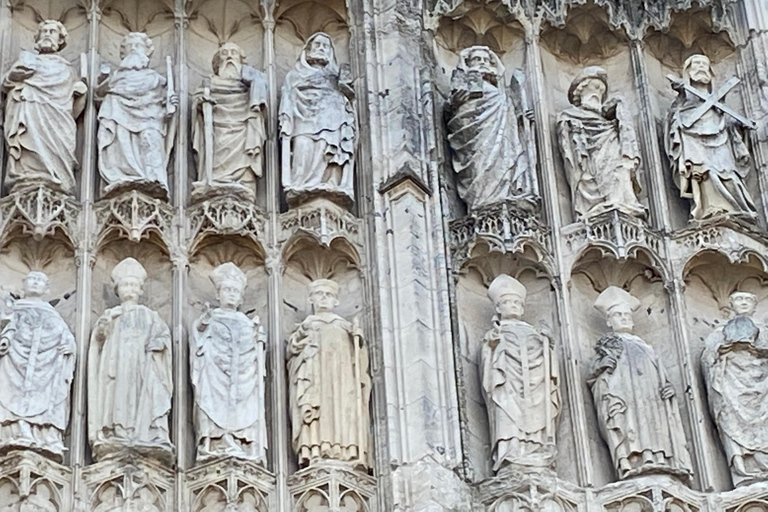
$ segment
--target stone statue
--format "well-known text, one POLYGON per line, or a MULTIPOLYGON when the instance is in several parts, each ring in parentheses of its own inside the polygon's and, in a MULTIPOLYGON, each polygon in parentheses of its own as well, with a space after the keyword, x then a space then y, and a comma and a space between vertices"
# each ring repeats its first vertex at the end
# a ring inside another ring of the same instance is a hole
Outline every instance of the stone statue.
POLYGON ((594 307, 605 316, 611 332, 603 336, 597 343, 588 382, 594 399, 601 435, 608 446, 619 480, 647 473, 665 473, 687 478, 692 476, 691 463, 674 389, 660 360, 651 346, 632 333, 634 327, 633 314, 640 306, 640 301, 619 287, 610 286, 598 296, 594 307))
POLYGON ((76 186, 74 172, 77 165, 76 152, 77 120, 85 106, 87 87, 84 81, 66 59, 58 54, 67 44, 68 33, 63 24, 55 20, 46 20, 39 24, 35 40, 36 52, 22 51, 18 60, 5 75, 3 86, 6 96, 4 133, 8 149, 8 162, 6 183, 11 189, 17 185, 30 183, 35 184, 44 183, 56 187, 69 194, 74 194, 76 186))
POLYGON ((293 446, 301 467, 313 464, 316 460, 329 459, 350 462, 357 466, 369 468, 369 415, 370 381, 368 370, 368 353, 358 321, 349 322, 332 311, 338 305, 339 285, 331 280, 319 279, 309 285, 309 296, 314 312, 296 326, 288 341, 290 401, 293 446))
POLYGON ((172 391, 171 340, 169 328, 156 312, 138 303, 147 275, 141 264, 133 258, 126 258, 116 265, 112 272, 112 281, 121 304, 107 310, 100 316, 92 333, 88 357, 88 411, 89 437, 94 457, 97 461, 112 453, 131 450, 167 461, 174 451, 169 439, 168 417, 170 412, 172 391))
POLYGON ((282 154, 282 182, 289 204, 299 204, 312 195, 321 195, 346 205, 354 201, 353 179, 356 136, 355 112, 352 103, 354 95, 349 79, 339 68, 333 43, 329 35, 324 33, 315 33, 308 40, 293 70, 288 73, 282 88, 279 117, 282 154))
POLYGON ((15 448, 22 448, 35 450, 61 461, 64 455, 63 435, 69 420, 69 394, 74 371, 76 347, 74 336, 58 312, 42 298, 48 291, 48 277, 42 272, 30 271, 23 282, 24 299, 13 300, 9 296, 7 312, 0 311, 0 450, 4 451, 15 448))
POLYGON ((197 461, 229 456, 265 463, 266 453, 265 390, 265 349, 266 337, 258 318, 250 319, 239 310, 247 282, 245 274, 233 263, 224 263, 213 270, 210 276, 217 290, 220 307, 213 309, 207 304, 204 312, 195 322, 192 330, 191 373, 195 404, 194 415, 198 442, 197 461))
POLYGON ((168 194, 167 169, 170 152, 173 145, 178 97, 173 90, 173 79, 171 62, 167 60, 167 79, 148 67, 154 50, 152 41, 145 33, 131 32, 122 39, 120 50, 121 63, 112 75, 108 67, 103 66, 97 88, 97 94, 101 101, 98 117, 99 123, 97 138, 99 171, 104 182, 103 195, 109 195, 119 190, 141 188, 151 195, 165 198, 168 194))
POLYGON ((204 197, 212 193, 217 194, 241 193, 251 200, 255 199, 256 179, 263 174, 263 148, 266 137, 265 117, 267 97, 267 77, 261 72, 244 64, 246 56, 243 50, 233 42, 223 44, 214 56, 212 64, 214 73, 196 94, 193 101, 193 127, 192 144, 197 156, 198 182, 193 183, 193 197, 204 197))
POLYGON ((707 337, 701 359, 701 364, 707 387, 710 410, 718 430, 730 467, 734 486, 768 480, 768 430, 765 425, 768 414, 768 326, 753 319, 757 302, 755 295, 744 292, 734 292, 730 299, 731 307, 736 316, 707 337))
POLYGON ((457 179, 458 192, 470 210, 484 207, 508 200, 517 200, 520 206, 527 206, 526 202, 536 203, 535 176, 531 168, 530 160, 520 135, 521 116, 525 113, 518 110, 510 87, 505 81, 505 69, 499 57, 486 46, 474 46, 463 50, 460 54, 458 67, 453 73, 451 83, 452 90, 447 113, 448 140, 453 152, 452 160, 457 179))
POLYGON ((496 309, 493 328, 487 332, 483 340, 480 364, 483 394, 488 414, 493 454, 493 468, 496 472, 505 467, 551 467, 555 453, 555 433, 561 406, 558 365, 552 339, 521 319, 527 292, 521 282, 502 273, 489 285, 488 294, 496 309))
POLYGON ((734 77, 717 91, 713 90, 713 73, 709 59, 703 55, 694 55, 685 61, 682 81, 669 77, 679 94, 671 107, 666 126, 666 149, 675 180, 680 190, 681 197, 693 199, 691 215, 694 220, 701 220, 724 214, 738 216, 748 220, 756 219, 756 208, 744 181, 749 173, 750 157, 740 129, 745 128, 754 129, 755 123, 741 116, 719 101, 740 81, 734 77))
POLYGON ((647 210, 638 200, 636 195, 641 189, 636 175, 640 164, 640 154, 636 135, 632 122, 632 116, 622 98, 616 97, 607 100, 608 89, 607 72, 602 68, 594 66, 585 68, 572 82, 568 94, 569 100, 573 107, 561 112, 557 122, 558 138, 566 172, 570 185, 574 210, 578 217, 585 219, 613 209, 617 209, 632 216, 644 216, 647 210))

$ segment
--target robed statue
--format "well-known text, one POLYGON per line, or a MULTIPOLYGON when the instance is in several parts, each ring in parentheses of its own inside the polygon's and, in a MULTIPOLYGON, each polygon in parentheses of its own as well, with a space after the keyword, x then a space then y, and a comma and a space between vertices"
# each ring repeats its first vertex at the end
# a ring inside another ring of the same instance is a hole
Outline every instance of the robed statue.
POLYGON ((247 281, 246 275, 233 263, 224 263, 213 270, 210 277, 217 291, 220 307, 213 309, 207 304, 203 313, 194 323, 190 350, 191 368, 191 379, 194 391, 194 420, 197 436, 197 460, 201 461, 230 456, 262 463, 266 463, 265 376, 266 366, 265 353, 266 335, 257 316, 251 319, 238 310, 242 303, 247 281))
POLYGON ((193 100, 192 146, 197 155, 197 181, 193 183, 193 198, 201 198, 221 194, 237 194, 249 199, 255 199, 256 179, 263 174, 263 154, 266 132, 267 78, 263 73, 245 64, 246 52, 235 43, 227 42, 222 45, 214 55, 212 62, 213 74, 196 93, 193 100))
POLYGON ((76 348, 75 339, 68 326, 54 307, 42 298, 48 293, 48 277, 40 271, 30 271, 23 282, 23 298, 15 299, 9 296, 5 311, 0 307, 0 452, 18 448, 35 450, 61 462, 66 449, 62 440, 69 421, 70 389, 74 372, 76 348))
POLYGON ((640 306, 640 301, 619 287, 610 286, 599 295, 594 307, 604 315, 611 332, 603 336, 596 345, 588 382, 594 399, 601 435, 608 446, 617 476, 621 480, 643 474, 664 473, 688 479, 692 474, 692 467, 673 385, 667 376, 664 366, 652 347, 632 333, 634 326, 633 314, 640 306))
POLYGON ((491 436, 493 460, 493 469, 496 473, 506 467, 517 468, 550 468, 553 464, 556 451, 555 433, 561 409, 560 383, 558 364, 551 337, 522 320, 527 292, 522 283, 503 273, 495 278, 488 290, 488 295, 495 306, 494 327, 486 333, 482 343, 480 363, 482 390, 487 410, 491 436))
POLYGON ((735 316, 723 326, 718 328, 705 339, 705 346, 701 358, 701 364, 707 387, 710 410, 718 430, 731 472, 733 484, 737 486, 768 480, 768 430, 765 425, 768 418, 768 325, 753 319, 757 302, 756 295, 746 292, 734 292, 730 298, 730 304, 735 316))
POLYGON ((333 280, 321 279, 312 282, 309 287, 309 298, 314 312, 295 327, 288 341, 287 351, 290 394, 290 406, 293 447, 302 468, 324 459, 347 462, 355 466, 370 468, 369 422, 369 404, 371 388, 367 350, 358 321, 350 322, 332 311, 338 306, 339 285, 333 280))
POLYGON ((115 266, 111 278, 121 304, 104 311, 97 321, 91 337, 88 359, 88 431, 94 458, 98 460, 114 453, 133 451, 167 461, 171 458, 173 451, 169 438, 168 418, 170 413, 172 392, 171 339, 169 327, 154 310, 138 303, 147 275, 142 265, 134 258, 126 258, 115 266))
POLYGON ((570 185, 573 207, 578 217, 584 219, 615 209, 632 216, 644 216, 647 210, 636 198, 641 189, 636 175, 640 165, 640 152, 630 110, 621 97, 608 98, 608 85, 607 72, 600 67, 592 66, 584 69, 572 82, 568 92, 568 97, 572 107, 560 113, 557 122, 558 137, 566 174, 570 185))
POLYGON ((154 51, 153 41, 145 34, 140 32, 131 32, 124 37, 120 46, 120 65, 111 75, 109 67, 103 66, 96 91, 101 104, 98 114, 99 125, 97 134, 98 168, 104 184, 103 191, 104 196, 128 189, 140 189, 151 195, 164 198, 168 195, 167 167, 171 150, 173 145, 178 98, 173 89, 172 65, 167 61, 165 77, 149 67, 150 59, 154 51))
POLYGON ((299 204, 314 196, 322 196, 344 205, 354 202, 354 155, 356 139, 356 123, 353 105, 354 92, 348 77, 339 67, 333 42, 329 35, 324 33, 316 33, 308 39, 294 68, 287 74, 282 88, 279 116, 282 157, 282 182, 289 204, 299 204))
POLYGON ((529 209, 537 203, 538 194, 535 175, 531 165, 533 154, 528 148, 525 128, 527 124, 522 99, 523 90, 517 82, 511 85, 505 82, 505 69, 499 57, 486 46, 474 46, 461 51, 457 69, 452 73, 451 92, 447 113, 448 140, 452 151, 453 169, 457 177, 458 193, 470 210, 513 200, 522 208, 529 209), (518 90, 513 92, 512 85, 516 85, 518 90))
POLYGON ((6 183, 11 189, 18 185, 43 183, 55 187, 68 194, 75 194, 76 185, 74 173, 78 163, 76 158, 77 130, 76 121, 85 107, 87 87, 79 72, 59 53, 67 45, 68 33, 63 24, 55 20, 45 20, 40 23, 35 38, 35 52, 21 51, 18 61, 14 63, 4 77, 3 88, 6 95, 4 132, 8 150, 6 183))
POLYGON ((742 132, 744 128, 755 129, 755 123, 732 110, 721 102, 725 95, 739 83, 738 78, 732 78, 718 90, 714 90, 713 73, 709 59, 703 55, 692 55, 684 64, 682 81, 670 77, 673 86, 678 92, 678 96, 670 108, 666 126, 666 149, 675 181, 679 188, 681 197, 692 200, 691 216, 693 220, 702 220, 722 215, 730 215, 749 220, 756 219, 756 208, 745 181, 749 173, 751 160, 742 132))

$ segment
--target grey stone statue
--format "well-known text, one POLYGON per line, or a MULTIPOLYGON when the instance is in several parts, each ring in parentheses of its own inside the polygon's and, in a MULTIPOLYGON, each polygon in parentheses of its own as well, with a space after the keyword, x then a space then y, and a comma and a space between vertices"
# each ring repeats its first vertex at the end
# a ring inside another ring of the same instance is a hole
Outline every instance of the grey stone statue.
POLYGON ((732 78, 718 90, 714 90, 713 73, 709 59, 703 55, 694 55, 685 61, 682 81, 670 78, 679 95, 671 107, 666 126, 666 151, 682 198, 692 199, 691 216, 693 220, 701 220, 725 214, 752 220, 756 219, 756 208, 745 183, 750 167, 750 156, 741 132, 742 128, 754 129, 755 123, 739 115, 721 102, 724 96, 740 82, 737 78, 732 78))
POLYGON ((453 73, 451 83, 452 90, 447 114, 448 140, 452 149, 453 170, 457 175, 459 195, 471 210, 509 200, 519 200, 521 207, 536 201, 535 178, 525 146, 520 135, 524 112, 516 106, 511 87, 505 81, 505 69, 499 57, 486 46, 473 46, 462 51, 457 69, 453 73))
POLYGON ((212 65, 214 73, 197 92, 193 101, 193 121, 192 144, 197 156, 198 181, 193 184, 193 198, 200 198, 215 194, 241 194, 253 201, 255 197, 256 179, 263 174, 263 149, 266 138, 266 126, 267 78, 263 73, 245 64, 245 53, 237 44, 229 42, 223 44, 214 55, 212 65))
POLYGON ((610 332, 598 341, 588 382, 592 391, 601 434, 609 449, 618 478, 623 479, 650 473, 664 473, 686 478, 692 476, 691 463, 674 389, 660 360, 651 346, 632 333, 634 326, 633 314, 640 306, 639 300, 617 286, 610 286, 599 295, 594 307, 605 316, 610 332))
POLYGON ((568 94, 572 107, 560 113, 557 123, 559 143, 572 195, 573 207, 578 217, 585 219, 616 208, 632 216, 645 216, 646 209, 638 200, 636 195, 641 189, 636 175, 640 164, 640 153, 630 113, 622 98, 618 97, 608 99, 608 87, 607 72, 602 68, 594 66, 585 68, 572 82, 568 94))
POLYGON ((552 339, 521 319, 527 293, 525 287, 513 277, 502 274, 494 279, 487 292, 496 309, 493 328, 486 333, 482 343, 480 364, 483 394, 488 414, 493 454, 493 469, 497 472, 503 468, 550 467, 553 463, 556 450, 555 433, 561 407, 558 364, 552 339))
POLYGON ((339 285, 332 280, 322 279, 310 283, 309 296, 314 312, 294 328, 287 346, 293 447, 298 457, 299 465, 303 467, 323 459, 343 461, 365 468, 370 467, 369 429, 370 423, 369 409, 370 385, 368 354, 360 327, 356 320, 351 323, 332 311, 338 306, 339 285))
POLYGON ((768 414, 768 326, 753 319, 757 302, 755 295, 747 292, 736 292, 731 295, 730 304, 736 316, 723 326, 717 329, 706 338, 701 363, 707 387, 710 409, 730 466, 733 483, 737 486, 768 480, 768 430, 765 425, 768 414))
POLYGON ((98 114, 99 127, 97 135, 98 157, 98 168, 104 183, 103 192, 104 196, 130 188, 140 188, 153 196, 168 197, 167 166, 171 149, 173 145, 178 98, 173 89, 172 65, 167 61, 167 78, 148 67, 154 50, 153 42, 145 33, 131 32, 122 39, 120 50, 121 64, 111 75, 108 67, 103 67, 97 87, 97 94, 101 102, 98 114))
POLYGON ((18 448, 35 450, 61 461, 64 455, 63 435, 69 420, 69 394, 74 371, 76 347, 74 336, 60 315, 43 297, 48 291, 48 278, 43 272, 33 271, 28 273, 23 284, 24 298, 16 300, 9 298, 8 309, 0 318, 0 451, 18 448))
POLYGON ((207 304, 205 311, 195 322, 192 331, 192 344, 190 348, 191 374, 195 402, 194 417, 198 440, 197 461, 229 456, 264 463, 266 454, 265 387, 265 350, 266 336, 258 318, 251 319, 239 311, 247 281, 245 274, 234 263, 224 263, 213 270, 210 277, 216 287, 220 306, 212 310, 207 304))
POLYGON ((92 333, 88 357, 88 422, 89 438, 95 460, 99 460, 110 454, 133 451, 168 461, 174 452, 169 437, 168 417, 170 412, 172 391, 171 338, 168 326, 155 311, 138 303, 147 275, 142 265, 133 258, 126 258, 116 265, 112 273, 112 280, 121 304, 109 309, 100 316, 92 333))
POLYGON ((279 118, 282 153, 282 182, 289 204, 299 204, 311 196, 320 195, 345 205, 354 201, 353 179, 356 136, 355 112, 351 101, 354 96, 350 81, 340 70, 332 40, 328 34, 316 33, 308 39, 294 68, 286 76, 282 89, 279 118))
POLYGON ((77 120, 85 106, 87 86, 81 76, 65 58, 58 54, 67 44, 68 34, 63 24, 55 20, 46 20, 39 24, 35 40, 35 52, 23 51, 4 77, 3 86, 6 97, 4 131, 8 149, 8 162, 6 183, 11 189, 17 185, 43 183, 54 186, 69 194, 74 194, 76 186, 74 171, 77 165, 76 152, 77 120))

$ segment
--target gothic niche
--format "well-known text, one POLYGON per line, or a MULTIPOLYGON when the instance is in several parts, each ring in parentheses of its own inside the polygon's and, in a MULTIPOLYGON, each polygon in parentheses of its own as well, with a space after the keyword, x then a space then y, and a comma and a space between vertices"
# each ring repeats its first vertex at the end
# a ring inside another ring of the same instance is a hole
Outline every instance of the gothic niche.
POLYGON ((491 254, 471 259, 463 267, 456 285, 456 310, 459 316, 458 337, 460 374, 463 383, 459 388, 465 390, 463 415, 466 420, 465 448, 473 480, 479 481, 504 472, 508 468, 528 466, 551 469, 561 460, 569 456, 567 447, 556 451, 556 444, 562 447, 559 436, 567 422, 562 420, 562 399, 559 393, 560 378, 557 352, 560 345, 553 294, 548 276, 541 265, 521 254, 491 254), (529 368, 501 369, 507 366, 523 365, 529 357, 541 358, 539 362, 530 366, 541 370, 545 358, 550 371, 532 377, 534 384, 510 382, 503 384, 495 383, 492 374, 496 371, 510 375, 534 371, 529 368), (537 396, 519 397, 518 401, 533 401, 540 409, 534 417, 517 417, 513 410, 505 410, 504 403, 511 407, 515 400, 513 390, 525 387, 537 396), (526 346, 524 355, 502 357, 496 350, 501 344, 508 353, 520 348, 513 340, 533 334, 537 346, 526 346), (509 297, 518 297, 512 323, 500 314, 501 302, 508 301, 509 297), (517 444, 540 448, 521 452, 513 447, 517 444), (520 439, 522 431, 531 433, 531 439, 520 439))
POLYGON ((581 6, 570 9, 564 25, 559 27, 546 24, 542 32, 541 40, 550 53, 577 65, 585 65, 597 61, 603 62, 611 60, 622 52, 622 48, 626 46, 627 37, 622 31, 618 31, 611 27, 606 10, 602 7, 591 4, 587 6, 581 6))
POLYGON ((662 282, 662 274, 655 259, 644 251, 638 251, 635 257, 618 260, 598 249, 585 250, 574 265, 570 285, 574 326, 574 354, 581 362, 582 378, 591 392, 585 395, 585 418, 593 460, 595 480, 601 484, 656 473, 666 473, 687 482, 692 475, 691 457, 685 433, 687 429, 680 406, 683 387, 679 370, 677 350, 669 341, 672 328, 668 298, 662 282), (642 400, 635 399, 635 391, 643 396, 642 400), (625 412, 616 416, 617 411, 625 412))

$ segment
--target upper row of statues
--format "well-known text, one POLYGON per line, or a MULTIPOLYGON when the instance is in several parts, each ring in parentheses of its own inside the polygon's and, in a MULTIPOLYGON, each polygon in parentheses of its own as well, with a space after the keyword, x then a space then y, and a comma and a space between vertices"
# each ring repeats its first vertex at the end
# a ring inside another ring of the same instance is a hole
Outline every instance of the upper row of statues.
MULTIPOLYGON (((97 139, 98 169, 102 179, 104 196, 135 188, 159 197, 168 197, 167 169, 176 131, 178 97, 174 89, 172 65, 168 56, 166 77, 148 67, 154 50, 152 39, 142 32, 126 34, 120 45, 120 63, 114 71, 103 64, 94 91, 99 106, 97 139)), ((7 184, 10 188, 44 182, 72 195, 75 191, 77 117, 84 111, 88 82, 59 53, 67 43, 67 30, 59 21, 41 21, 35 40, 36 52, 24 51, 5 76, 3 86, 7 93, 5 134, 8 150, 7 184)), ((293 205, 317 193, 346 205, 353 201, 353 178, 356 120, 352 102, 353 90, 338 66, 332 41, 328 34, 318 33, 309 38, 293 70, 286 76, 281 98, 279 118, 283 152, 282 178, 288 201, 293 205)), ((194 95, 192 146, 198 157, 198 179, 193 185, 193 198, 222 193, 255 198, 256 178, 263 174, 263 156, 266 133, 267 76, 246 64, 244 50, 234 43, 224 43, 212 59, 213 74, 194 95)))
MULTIPOLYGON (((507 83, 501 59, 485 46, 464 49, 454 74, 446 121, 459 194, 471 210, 509 200, 528 210, 538 203, 533 117, 520 78, 507 83)), ((290 205, 320 193, 346 206, 354 201, 353 176, 357 130, 351 82, 338 65, 331 36, 318 32, 308 39, 296 64, 283 83, 279 112, 282 182, 290 205)), ((756 125, 722 103, 724 96, 740 82, 735 77, 715 91, 710 60, 704 55, 694 55, 685 62, 682 80, 670 78, 678 96, 671 107, 665 129, 666 152, 682 197, 692 199, 691 218, 700 220, 727 214, 755 220, 757 210, 745 184, 751 159, 741 131, 756 125)), ((105 196, 130 186, 164 198, 168 196, 167 167, 174 141, 178 97, 174 91, 172 67, 168 56, 166 78, 148 67, 154 46, 147 34, 135 32, 125 36, 120 47, 121 62, 115 71, 103 65, 94 91, 98 104, 98 167, 105 196)), ((67 31, 59 21, 42 21, 36 39, 36 52, 23 51, 5 77, 3 86, 7 92, 5 133, 8 149, 7 182, 10 187, 43 181, 72 194, 75 188, 76 119, 85 107, 86 82, 58 52, 67 44, 67 31)), ((557 124, 560 147, 577 217, 586 218, 614 209, 642 218, 647 208, 638 200, 641 155, 631 113, 621 97, 608 98, 608 76, 604 69, 590 66, 574 79, 567 94, 572 107, 559 114, 557 124)), ((193 200, 221 192, 254 198, 256 178, 262 175, 266 130, 267 76, 245 64, 245 53, 235 43, 224 43, 212 59, 213 74, 194 95, 192 146, 197 155, 197 180, 193 185, 193 200)))

